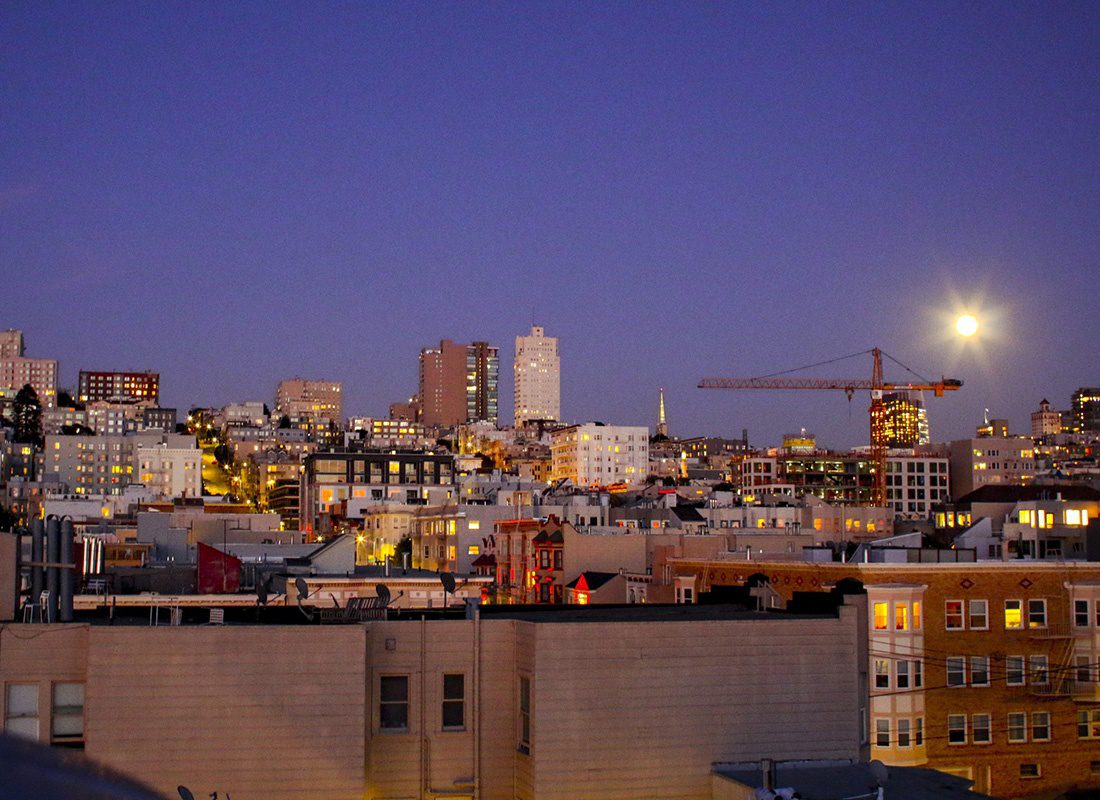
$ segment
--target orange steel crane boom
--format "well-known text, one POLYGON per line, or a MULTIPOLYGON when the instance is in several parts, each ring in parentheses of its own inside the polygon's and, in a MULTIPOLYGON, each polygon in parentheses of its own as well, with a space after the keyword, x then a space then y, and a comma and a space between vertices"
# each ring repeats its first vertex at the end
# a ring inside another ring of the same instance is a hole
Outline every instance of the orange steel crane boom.
POLYGON ((882 395, 884 391, 911 390, 924 390, 933 392, 936 397, 942 397, 946 391, 958 390, 963 384, 962 380, 942 378, 938 381, 926 381, 914 383, 887 382, 883 379, 882 350, 876 347, 870 350, 873 360, 872 377, 868 379, 788 378, 770 376, 757 378, 702 378, 697 388, 710 389, 829 390, 844 391, 850 400, 856 390, 867 390, 871 391, 870 420, 871 460, 874 466, 872 505, 884 507, 886 503, 886 457, 887 447, 882 395))

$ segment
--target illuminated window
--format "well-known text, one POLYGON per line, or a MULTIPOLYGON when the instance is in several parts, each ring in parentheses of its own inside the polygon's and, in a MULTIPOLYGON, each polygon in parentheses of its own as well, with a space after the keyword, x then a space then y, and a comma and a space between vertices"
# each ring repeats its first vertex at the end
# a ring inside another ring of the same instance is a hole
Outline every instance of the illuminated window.
POLYGON ((947 600, 945 603, 945 628, 948 630, 962 630, 964 626, 963 617, 963 600, 947 600))
POLYGON ((1020 524, 1025 525, 1032 525, 1032 511, 1028 509, 1021 509, 1019 513, 1019 520, 1020 524))
POLYGON ((920 630, 922 622, 921 619, 921 601, 914 601, 912 605, 912 624, 913 630, 920 630))
POLYGON ((874 630, 888 630, 889 604, 886 602, 875 602, 873 607, 874 615, 874 630))
POLYGON ((896 630, 904 631, 909 629, 908 604, 904 603, 895 603, 895 622, 894 626, 896 630))
POLYGON ((1045 599, 1028 599, 1028 627, 1033 628, 1045 628, 1047 619, 1046 612, 1046 603, 1045 599))
POLYGON ((475 556, 480 554, 480 549, 479 545, 468 545, 468 555, 472 555, 475 556))
POLYGON ((1005 600, 1005 630, 1016 630, 1023 629, 1022 600, 1005 600))
POLYGON ((475 531, 480 530, 480 520, 468 520, 468 530, 475 531))

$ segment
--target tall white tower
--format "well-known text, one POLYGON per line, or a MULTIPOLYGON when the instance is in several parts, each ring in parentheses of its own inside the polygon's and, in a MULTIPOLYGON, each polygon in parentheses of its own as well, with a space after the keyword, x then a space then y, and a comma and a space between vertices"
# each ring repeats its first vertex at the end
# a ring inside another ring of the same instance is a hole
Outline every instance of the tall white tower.
POLYGON ((516 336, 514 369, 515 387, 515 424, 518 429, 525 421, 538 419, 558 420, 560 416, 560 362, 557 338, 545 336, 543 326, 532 326, 530 336, 516 336))

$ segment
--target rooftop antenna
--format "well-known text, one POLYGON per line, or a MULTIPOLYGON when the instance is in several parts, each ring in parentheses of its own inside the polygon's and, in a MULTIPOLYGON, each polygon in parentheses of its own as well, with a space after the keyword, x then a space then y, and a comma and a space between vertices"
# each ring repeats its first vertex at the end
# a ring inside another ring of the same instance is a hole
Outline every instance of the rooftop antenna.
POLYGON ((313 617, 311 613, 307 612, 302 605, 303 601, 309 598, 308 585, 303 576, 297 576, 294 582, 297 593, 297 605, 299 610, 308 620, 312 621, 313 617))
POLYGON ((388 606, 392 598, 389 588, 383 584, 377 584, 375 591, 381 605, 384 607, 388 606))

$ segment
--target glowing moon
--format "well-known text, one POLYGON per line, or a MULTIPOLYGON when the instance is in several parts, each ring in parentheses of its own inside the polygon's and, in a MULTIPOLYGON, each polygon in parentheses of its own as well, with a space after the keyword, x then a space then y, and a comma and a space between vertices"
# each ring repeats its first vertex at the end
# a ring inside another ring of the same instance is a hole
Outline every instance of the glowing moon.
POLYGON ((956 330, 961 336, 968 337, 973 336, 977 331, 979 326, 978 321, 973 315, 966 314, 959 317, 955 323, 956 330))

